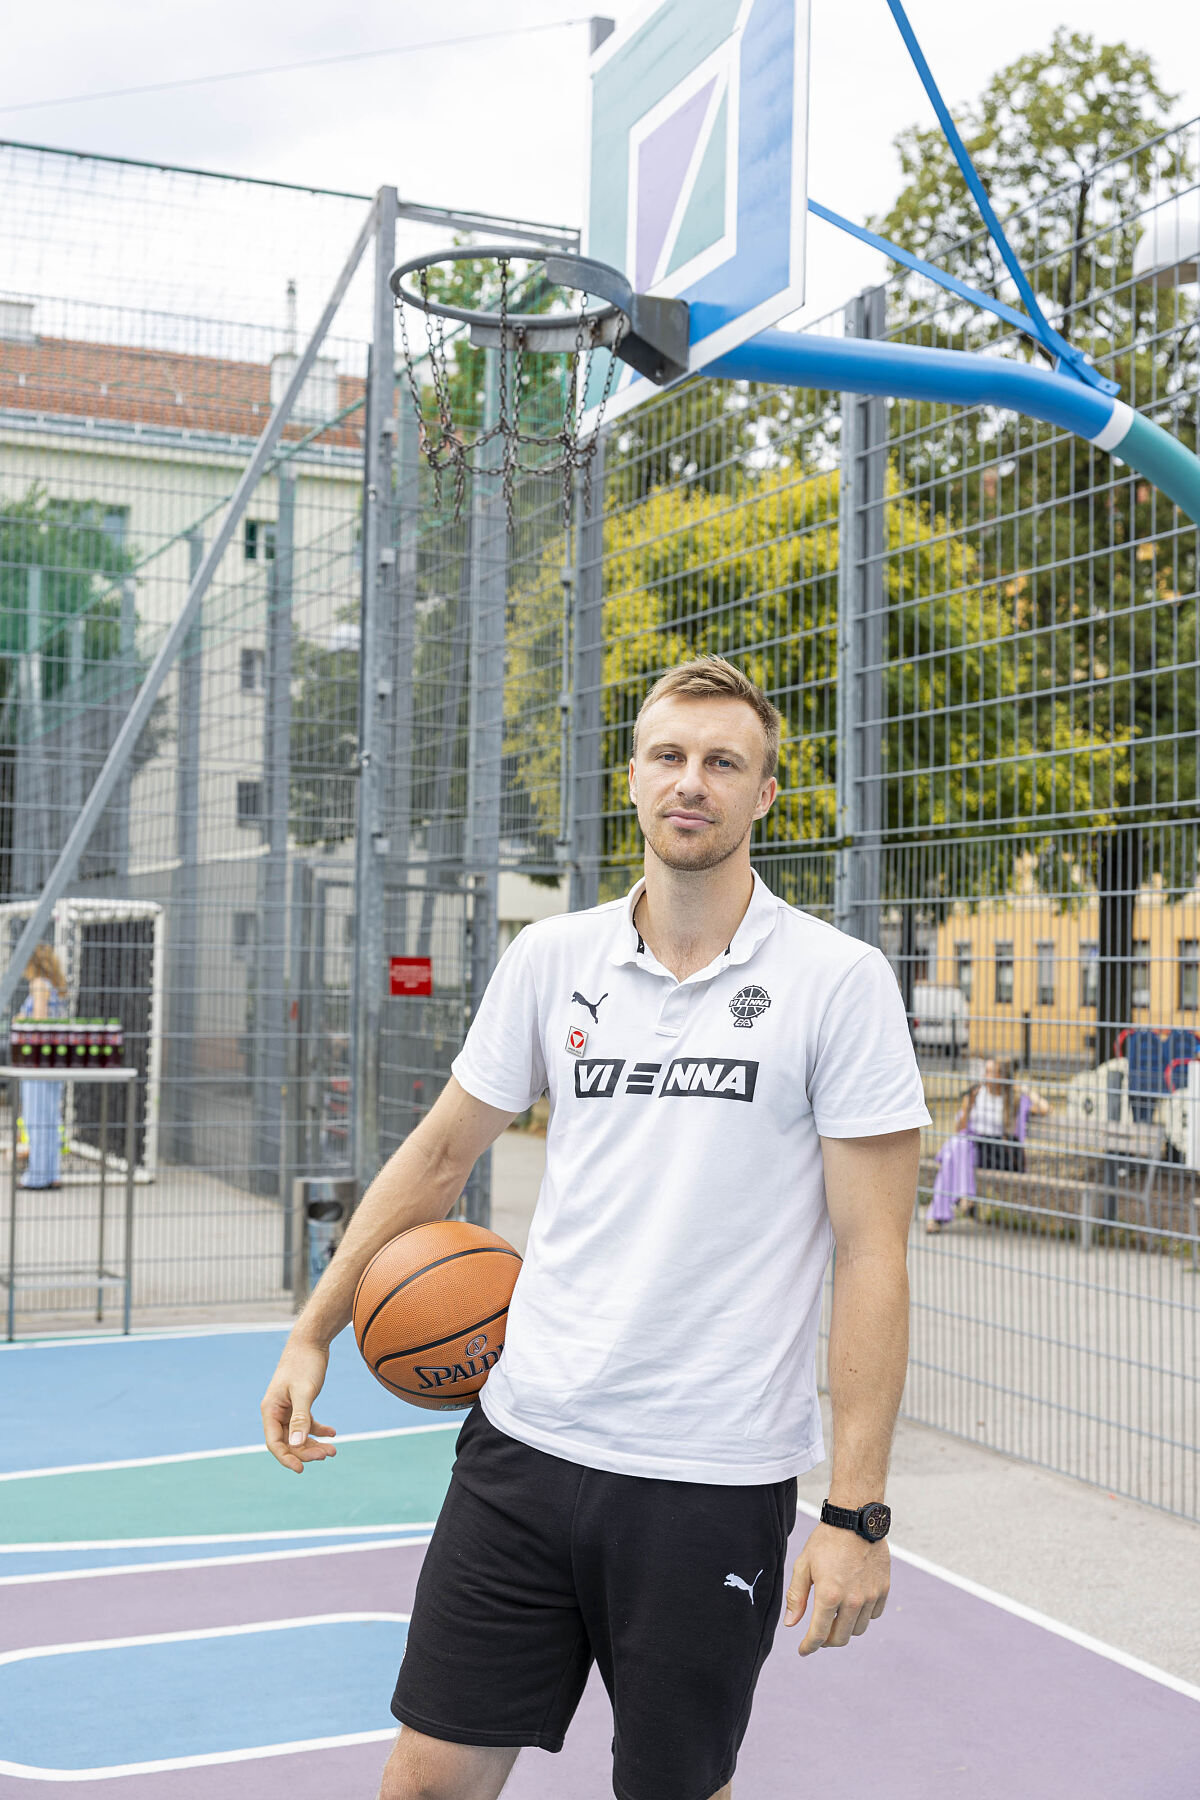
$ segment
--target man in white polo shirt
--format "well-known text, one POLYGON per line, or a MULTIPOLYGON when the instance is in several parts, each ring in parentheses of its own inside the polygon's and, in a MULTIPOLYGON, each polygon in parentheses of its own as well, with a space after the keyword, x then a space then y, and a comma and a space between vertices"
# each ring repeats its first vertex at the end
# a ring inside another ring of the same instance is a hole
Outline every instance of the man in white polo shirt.
POLYGON ((544 1091, 550 1094, 546 1168, 500 1359, 462 1430, 451 1485, 424 1565, 392 1710, 404 1726, 385 1771, 379 1800, 496 1800, 522 1744, 557 1750, 595 1660, 614 1704, 614 1789, 620 1800, 724 1800, 783 1599, 797 1476, 824 1457, 813 1369, 823 1276, 832 1245, 839 1249, 829 1351, 835 1439, 828 1501, 791 1574, 787 1623, 814 1609, 800 1653, 844 1645, 882 1613, 888 1590, 886 1471, 907 1356, 906 1240, 926 1111, 900 994, 881 952, 778 900, 749 866, 750 829, 775 800, 780 714, 736 667, 710 657, 669 672, 645 697, 628 778, 645 841, 645 876, 624 899, 526 928, 501 959, 440 1101, 371 1185, 329 1270, 296 1325, 262 1407, 268 1446, 292 1470, 333 1452, 310 1410, 362 1268, 395 1232, 449 1211, 479 1153, 544 1091))

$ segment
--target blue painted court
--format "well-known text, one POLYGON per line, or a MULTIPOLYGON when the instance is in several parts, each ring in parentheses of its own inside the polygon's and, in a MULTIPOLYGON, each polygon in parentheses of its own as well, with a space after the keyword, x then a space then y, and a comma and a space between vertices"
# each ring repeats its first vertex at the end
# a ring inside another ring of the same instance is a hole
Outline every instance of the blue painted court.
MULTIPOLYGON (((348 1332, 336 1343, 319 1416, 339 1427, 339 1457, 290 1477, 257 1444, 259 1398, 285 1336, 277 1328, 21 1344, 0 1352, 5 1408, 0 1481, 0 1800, 47 1791, 47 1784, 100 1780, 114 1800, 371 1798, 395 1728, 388 1707, 422 1555, 449 1477, 457 1424, 391 1398, 364 1370, 348 1332)), ((1147 1671, 898 1552, 887 1619, 842 1655, 796 1658, 797 1634, 780 1633, 763 1675, 737 1784, 752 1800, 790 1800, 808 1788, 925 1800, 932 1790, 973 1800, 1050 1800, 1087 1792, 1113 1800, 1193 1800, 1200 1757, 1200 1691, 1147 1671)), ((505 1794, 515 1800, 602 1800, 609 1792, 610 1715, 602 1686, 593 1679, 561 1756, 525 1751, 505 1794)), ((795 1549, 811 1525, 801 1517, 795 1549)))

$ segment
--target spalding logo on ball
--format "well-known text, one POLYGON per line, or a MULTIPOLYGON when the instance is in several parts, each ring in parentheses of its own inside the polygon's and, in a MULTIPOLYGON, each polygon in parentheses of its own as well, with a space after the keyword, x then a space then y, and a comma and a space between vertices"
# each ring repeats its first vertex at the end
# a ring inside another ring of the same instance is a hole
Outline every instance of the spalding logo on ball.
POLYGON ((468 1222, 447 1220, 422 1224, 398 1235, 380 1249, 363 1272, 354 1296, 353 1321, 357 1346, 375 1377, 391 1392, 420 1408, 448 1410, 471 1406, 502 1352, 507 1311, 522 1261, 516 1250, 497 1234, 468 1222))

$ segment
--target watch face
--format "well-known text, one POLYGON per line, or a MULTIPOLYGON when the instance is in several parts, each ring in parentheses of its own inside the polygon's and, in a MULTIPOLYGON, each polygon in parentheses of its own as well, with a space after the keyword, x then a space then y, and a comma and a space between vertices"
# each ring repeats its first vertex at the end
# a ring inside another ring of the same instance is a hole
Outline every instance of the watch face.
POLYGON ((889 1507, 882 1503, 875 1503, 863 1509, 861 1517, 863 1534, 873 1542, 881 1540, 889 1531, 891 1520, 891 1512, 889 1507))

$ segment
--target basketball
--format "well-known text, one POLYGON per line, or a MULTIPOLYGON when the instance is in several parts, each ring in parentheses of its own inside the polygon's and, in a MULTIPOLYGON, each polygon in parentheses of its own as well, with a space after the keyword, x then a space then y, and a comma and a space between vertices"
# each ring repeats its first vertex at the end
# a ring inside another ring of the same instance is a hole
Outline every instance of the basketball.
POLYGON ((353 1300, 353 1325, 359 1350, 375 1377, 391 1392, 420 1407, 439 1410, 460 1409, 473 1403, 502 1351, 507 1313, 522 1258, 502 1237, 476 1224, 447 1220, 421 1224, 398 1235, 380 1249, 362 1273, 353 1300))

